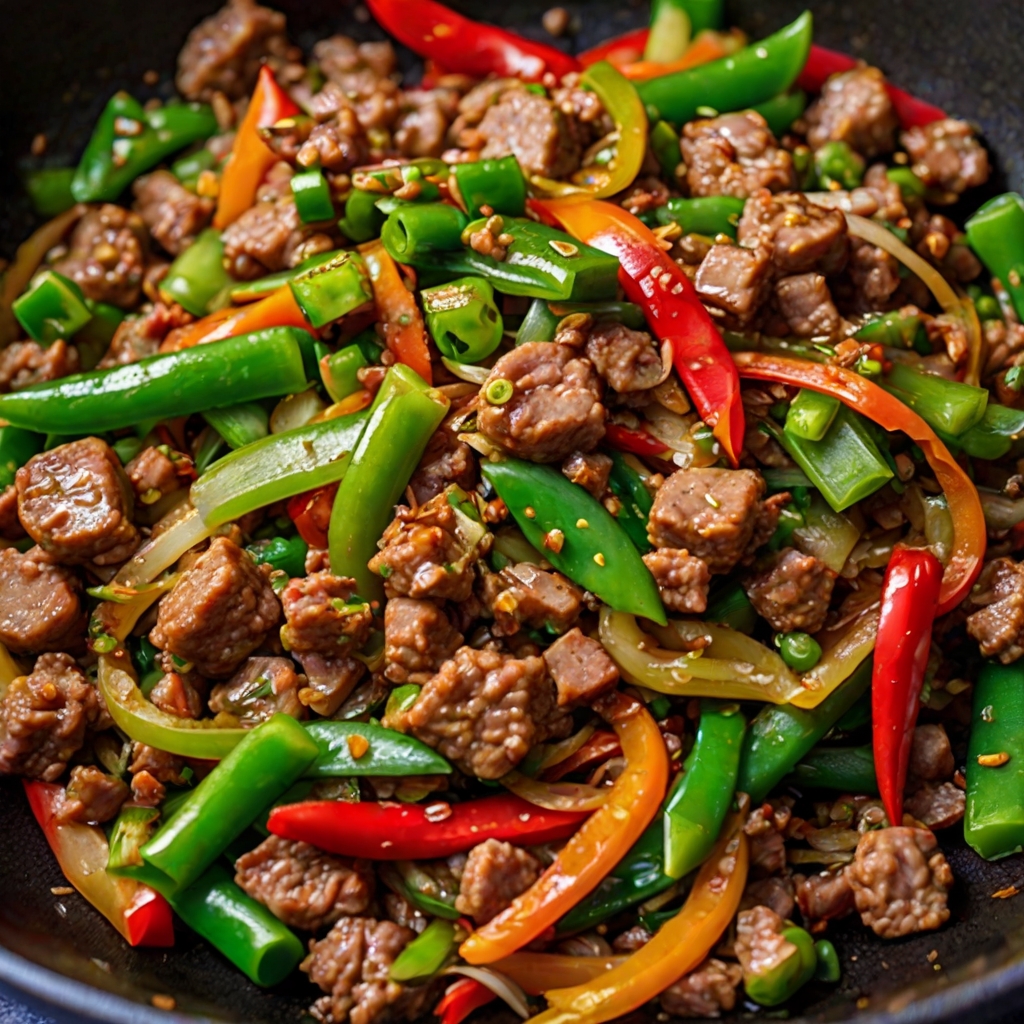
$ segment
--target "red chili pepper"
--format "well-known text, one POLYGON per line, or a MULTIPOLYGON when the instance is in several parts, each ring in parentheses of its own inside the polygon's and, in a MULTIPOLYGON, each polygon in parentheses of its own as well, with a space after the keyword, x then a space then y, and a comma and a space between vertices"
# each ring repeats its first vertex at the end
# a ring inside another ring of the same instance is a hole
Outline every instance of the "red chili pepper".
POLYGON ((131 906, 125 913, 124 918, 128 933, 128 940, 132 946, 169 947, 174 945, 173 915, 166 899, 152 889, 140 885, 138 892, 131 906))
POLYGON ((641 429, 631 429, 619 424, 611 423, 606 426, 605 440, 613 448, 617 450, 647 457, 663 457, 670 451, 669 447, 645 430, 641 429))
POLYGON ((469 978, 464 978, 449 987, 434 1009, 434 1015, 441 1018, 440 1024, 460 1024, 474 1011, 496 998, 493 992, 477 980, 469 978))
POLYGON ((300 536, 311 547, 326 549, 328 545, 328 532, 332 507, 339 485, 335 483, 297 495, 289 500, 287 507, 287 514, 293 521, 300 536))
POLYGON ((642 305, 650 328, 660 340, 671 342, 674 365, 705 423, 709 425, 732 465, 737 465, 744 438, 745 425, 738 372, 718 330, 699 299, 690 280, 660 246, 652 232, 632 214, 609 202, 565 200, 532 200, 530 206, 556 218, 564 228, 580 240, 617 257, 620 263, 619 279, 629 300, 642 305))
POLYGON ((367 5, 377 22, 393 36, 420 56, 431 60, 448 71, 482 78, 490 74, 517 77, 529 81, 539 81, 549 71, 560 79, 563 75, 580 70, 581 66, 576 58, 550 46, 532 41, 497 27, 473 21, 432 0, 368 0, 367 5))
POLYGON ((584 68, 601 61, 606 60, 616 66, 637 61, 643 56, 649 35, 649 27, 643 27, 618 36, 579 54, 577 59, 584 68))
POLYGON ((920 705, 920 697, 930 650, 932 631, 943 573, 942 565, 929 550, 897 547, 892 554, 884 577, 872 679, 873 753, 879 792, 891 825, 902 825, 903 794, 909 762, 913 732, 920 705))
POLYGON ((532 845, 568 838, 587 817, 587 813, 545 810, 508 793, 450 806, 447 816, 431 812, 434 805, 413 805, 368 802, 310 801, 273 808, 267 825, 271 833, 293 840, 301 840, 338 855, 384 860, 400 860, 444 857, 467 850, 489 838, 532 845))

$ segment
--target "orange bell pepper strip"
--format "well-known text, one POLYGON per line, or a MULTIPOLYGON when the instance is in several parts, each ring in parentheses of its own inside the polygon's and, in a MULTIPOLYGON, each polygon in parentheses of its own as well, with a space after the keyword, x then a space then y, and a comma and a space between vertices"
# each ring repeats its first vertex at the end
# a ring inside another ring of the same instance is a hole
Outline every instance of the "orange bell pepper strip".
POLYGON ((541 877, 505 911, 470 935, 460 946, 460 955, 471 964, 486 964, 510 955, 537 937, 590 892, 594 890, 622 858, 658 812, 667 787, 669 766, 665 745, 655 721, 639 700, 617 691, 595 702, 595 709, 617 731, 627 765, 614 784, 607 803, 592 814, 575 833, 541 877))
POLYGON ((258 81, 245 116, 238 129, 230 156, 224 167, 213 224, 216 229, 223 230, 255 203, 257 190, 267 171, 280 159, 259 135, 259 129, 271 127, 283 118, 292 117, 300 113, 299 108, 279 86, 269 66, 265 65, 260 69, 258 81))
POLYGON ((545 992, 550 1009, 530 1019, 526 1024, 597 1024, 619 1018, 644 1005, 697 966, 708 954, 725 931, 739 906, 748 873, 749 853, 747 840, 742 830, 742 817, 737 814, 728 819, 717 843, 698 874, 686 903, 677 915, 665 924, 648 943, 618 966, 602 973, 592 982, 545 992))
POLYGON ((714 32, 704 32, 699 34, 681 57, 675 61, 663 62, 640 60, 621 66, 619 69, 624 76, 632 81, 643 81, 695 67, 727 56, 729 52, 723 44, 720 35, 714 32))
POLYGON ((370 277, 379 317, 384 329, 386 345, 398 361, 410 367, 428 384, 432 384, 432 371, 424 321, 414 296, 405 285, 396 263, 384 248, 379 239, 359 246, 359 252, 363 255, 370 277))
POLYGON ((987 545, 985 520, 977 490, 972 482, 928 424, 910 408, 875 384, 854 372, 835 365, 821 364, 762 353, 737 353, 734 357, 741 377, 778 382, 830 394, 889 431, 901 431, 920 447, 945 494, 954 530, 953 550, 943 575, 936 616, 947 614, 967 596, 981 569, 987 545))
POLYGON ((739 380, 732 357, 712 319, 700 301, 690 280, 665 252, 649 228, 622 207, 603 201, 580 201, 570 198, 558 200, 532 200, 530 206, 559 221, 564 229, 582 241, 619 258, 620 264, 619 279, 629 299, 643 307, 649 326, 659 340, 671 343, 674 365, 702 418, 711 428, 731 464, 736 467, 743 444, 745 425, 739 380))

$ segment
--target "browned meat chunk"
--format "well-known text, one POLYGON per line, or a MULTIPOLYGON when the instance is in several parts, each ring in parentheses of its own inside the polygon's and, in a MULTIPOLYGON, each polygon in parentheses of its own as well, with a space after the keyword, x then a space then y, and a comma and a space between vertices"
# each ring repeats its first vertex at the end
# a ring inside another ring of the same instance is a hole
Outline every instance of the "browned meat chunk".
POLYGON ((182 774, 185 767, 184 759, 148 745, 136 742, 132 746, 132 759, 128 770, 133 774, 147 772, 162 783, 170 783, 176 785, 183 785, 185 780, 182 774))
POLYGON ((606 490, 613 463, 610 457, 600 453, 587 454, 576 452, 565 459, 562 465, 562 472, 570 481, 581 486, 599 500, 606 490))
POLYGON ((584 635, 579 628, 575 628, 559 638, 543 652, 543 658, 548 671, 556 684, 559 706, 565 706, 579 703, 588 704, 616 686, 620 676, 618 667, 598 641, 584 635))
POLYGON ((463 637, 454 627, 445 613, 431 601, 395 598, 386 603, 384 619, 385 648, 384 653, 384 676, 393 683, 424 683, 438 670, 445 660, 451 657, 462 643, 463 637))
POLYGON ((394 145, 403 156, 416 158, 440 156, 444 149, 447 130, 454 113, 452 99, 457 100, 457 95, 448 90, 427 90, 418 89, 404 91, 401 96, 401 113, 394 132, 394 145))
POLYGON ((679 470, 669 476, 657 492, 649 517, 648 534, 652 544, 659 548, 686 549, 692 556, 703 559, 711 573, 728 573, 744 556, 754 534, 765 486, 760 474, 751 470, 702 469, 679 470))
POLYGON ((85 619, 80 600, 81 586, 73 573, 53 563, 41 548, 33 548, 23 555, 11 546, 0 550, 0 640, 14 655, 71 649, 79 646, 84 633, 85 619))
POLYGON ((566 735, 572 723, 568 715, 558 710, 555 687, 547 675, 543 659, 533 656, 520 659, 492 650, 461 647, 424 686, 415 704, 408 710, 385 718, 385 726, 411 733, 439 751, 467 774, 486 779, 498 779, 516 766, 534 744, 553 737, 566 735))
POLYGON ((235 863, 235 882, 250 896, 268 907, 274 915, 290 927, 316 932, 347 915, 357 915, 366 911, 373 896, 374 875, 368 862, 343 859, 321 851, 304 842, 294 842, 272 835, 253 850, 241 856, 235 863))
POLYGON ((796 905, 793 882, 790 878, 773 875, 766 878, 750 881, 745 888, 741 899, 740 910, 746 910, 758 906, 766 906, 785 920, 791 918, 796 905))
POLYGON ((826 208, 812 203, 801 193, 785 193, 774 196, 764 189, 753 195, 746 203, 738 227, 738 238, 741 245, 753 247, 762 246, 770 250, 776 269, 782 274, 799 274, 815 271, 828 275, 840 272, 846 265, 849 245, 845 215, 839 210, 826 208))
POLYGON ((77 283, 87 298, 112 304, 127 309, 133 308, 139 300, 147 253, 146 228, 139 215, 112 204, 105 204, 88 212, 78 223, 70 239, 68 255, 54 264, 54 269, 77 283))
POLYGON ((909 776, 922 781, 935 782, 951 779, 955 769, 955 761, 949 738, 944 727, 940 724, 928 724, 915 727, 912 743, 908 772, 909 776))
POLYGON ((327 656, 335 656, 359 649, 365 641, 372 627, 373 615, 368 604, 353 598, 356 584, 352 578, 335 576, 327 571, 289 580, 280 595, 286 622, 281 631, 282 641, 288 650, 304 653, 317 653, 327 656))
POLYGON ((794 876, 797 903, 806 924, 813 933, 820 933, 826 929, 828 921, 846 916, 854 909, 853 892, 844 870, 834 871, 826 870, 814 875, 804 876, 799 874, 794 876))
POLYGON ((617 322, 597 323, 590 333, 586 346, 586 354, 601 377, 617 392, 630 392, 647 390, 659 384, 666 377, 660 352, 656 347, 650 334, 644 331, 635 331, 617 322))
POLYGON ((706 610, 710 575, 707 564, 700 558, 692 556, 684 549, 660 548, 644 555, 643 560, 654 577, 665 605, 672 610, 685 613, 700 613, 706 610))
POLYGON ((0 705, 0 719, 4 727, 4 736, 0 746, 0 774, 15 774, 54 783, 62 774, 68 761, 84 744, 87 729, 110 722, 98 692, 71 657, 65 654, 44 654, 37 659, 32 674, 12 680, 0 705))
POLYGON ((796 176, 791 155, 779 146, 762 116, 754 111, 746 111, 688 123, 684 126, 681 147, 682 156, 687 168, 686 179, 692 196, 726 195, 745 198, 764 187, 775 193, 796 188, 796 176))
POLYGON ((716 958, 708 958, 661 994, 660 1003, 662 1010, 671 1015, 684 1018, 717 1018, 735 1007, 737 999, 736 990, 742 979, 742 970, 737 964, 727 963, 716 958))
POLYGON ((568 345, 536 342, 517 346, 499 359, 483 387, 500 378, 510 381, 514 388, 512 398, 502 405, 492 405, 482 400, 478 415, 478 427, 486 436, 516 456, 543 463, 559 462, 575 451, 586 452, 593 448, 604 435, 605 410, 601 402, 602 385, 591 363, 568 345))
POLYGON ((311 105, 314 114, 320 119, 333 108, 341 108, 351 105, 360 126, 366 130, 389 128, 399 115, 401 98, 398 87, 392 77, 396 69, 396 57, 390 42, 372 42, 358 43, 340 34, 315 43, 313 54, 328 81, 323 89, 313 97, 311 105))
POLYGON ((861 239, 851 239, 848 274, 853 287, 853 307, 855 311, 866 312, 885 310, 892 305, 891 301, 900 284, 900 264, 886 251, 861 239))
POLYGON ((694 281, 695 287, 702 301, 733 316, 740 325, 749 322, 756 314, 770 293, 773 269, 769 251, 762 247, 749 248, 730 244, 714 244, 700 264, 694 281))
POLYGON ((966 623, 968 633, 978 641, 982 655, 986 657, 997 656, 1002 663, 1007 664, 1017 660, 1024 652, 1024 566, 1007 557, 995 558, 986 564, 970 596, 970 604, 981 608, 968 616, 966 623))
POLYGON ((242 725, 256 725, 279 712, 300 720, 306 717, 306 710, 297 695, 307 680, 296 673, 294 664, 289 658, 271 657, 253 657, 247 659, 231 679, 214 687, 209 698, 210 709, 216 713, 224 711, 237 716, 242 725))
POLYGON ((740 911, 736 920, 736 937, 734 950, 742 970, 744 981, 769 973, 797 952, 796 947, 782 936, 785 923, 773 910, 764 906, 758 906, 751 909, 740 911))
POLYGON ((166 305, 157 301, 150 312, 126 318, 118 327, 111 341, 109 349, 100 362, 98 368, 105 368, 137 362, 144 358, 157 354, 161 344, 171 332, 192 322, 194 318, 177 304, 166 305))
POLYGON ((116 777, 108 774, 93 766, 79 766, 72 769, 67 787, 58 814, 60 822, 73 822, 91 824, 100 824, 114 819, 130 792, 128 785, 116 777))
POLYGON ((457 438, 458 430, 453 430, 450 422, 445 421, 432 436, 409 485, 417 502, 422 504, 442 493, 449 484, 455 484, 467 490, 472 489, 477 480, 476 466, 470 447, 457 438))
POLYGON ((515 899, 535 883, 542 870, 540 861, 526 850, 494 839, 489 839, 470 850, 461 878, 459 894, 455 904, 458 911, 473 919, 478 926, 485 924, 509 907, 515 899))
POLYGON ((201 197, 185 188, 170 171, 159 170, 136 180, 133 187, 137 211, 154 239, 171 255, 179 255, 209 223, 214 211, 214 200, 201 197))
POLYGON ((0 494, 0 536, 7 540, 16 541, 23 539, 26 535, 17 515, 17 489, 14 484, 9 484, 0 494))
POLYGON ((249 95, 255 83, 261 63, 267 56, 283 56, 289 48, 285 34, 285 15, 247 0, 230 0, 221 10, 203 21, 191 31, 178 57, 177 88, 182 95, 191 100, 208 99, 215 91, 222 91, 231 99, 240 99, 249 95))
POLYGON ((59 446, 35 456, 17 472, 19 517, 28 534, 56 560, 68 563, 110 565, 125 561, 139 545, 139 535, 131 520, 133 505, 131 488, 117 457, 106 443, 96 438, 87 438, 59 446))
POLYGON ((947 118, 927 125, 910 128, 901 135, 901 142, 913 160, 912 169, 928 186, 959 194, 969 188, 983 184, 989 178, 990 166, 987 151, 977 140, 968 122, 947 118))
POLYGON ((965 792, 949 781, 937 784, 925 782, 920 784, 908 793, 904 806, 906 812, 923 825, 932 830, 950 827, 963 819, 965 811, 965 792))
POLYGON ((78 371, 80 367, 79 351, 61 338, 45 347, 34 341, 17 341, 0 350, 0 392, 15 391, 36 383, 58 379, 78 371))
POLYGON ((834 303, 824 276, 817 273, 807 273, 783 278, 775 284, 774 293, 779 312, 787 322, 792 333, 799 337, 842 338, 844 323, 834 303))
POLYGON ((191 460, 180 453, 171 451, 167 446, 150 446, 145 448, 125 466, 125 472, 136 496, 143 504, 152 504, 161 498, 177 490, 193 477, 191 460))
POLYGON ((885 77, 879 69, 872 67, 859 67, 852 70, 831 76, 823 86, 821 95, 808 109, 803 118, 810 147, 817 149, 831 141, 842 141, 866 158, 889 153, 894 149, 899 120, 887 91, 885 77))
POLYGON ((350 694, 365 671, 364 663, 350 657, 324 657, 319 654, 297 652, 296 657, 307 677, 307 684, 300 689, 298 694, 300 702, 321 716, 331 717, 350 694))
POLYGON ((149 636, 154 645, 192 663, 201 675, 215 678, 230 676, 247 656, 259 647, 280 618, 280 606, 268 579, 267 567, 257 567, 245 551, 227 538, 215 537, 205 552, 184 572, 172 591, 160 601, 157 623, 149 636))
POLYGON ((327 120, 315 125, 310 129, 296 129, 295 138, 296 151, 294 160, 301 167, 321 166, 331 172, 344 172, 365 161, 368 155, 368 144, 354 108, 349 105, 347 99, 339 102, 337 111, 327 120))
POLYGON ((582 592, 566 578, 556 573, 543 570, 530 563, 522 562, 504 567, 499 573, 485 576, 482 589, 484 602, 495 618, 494 635, 511 636, 523 626, 539 629, 547 628, 556 633, 563 633, 577 621, 582 607, 582 592))
POLYGON ((917 932, 937 929, 948 920, 947 894, 953 883, 953 874, 932 832, 924 829, 892 827, 865 832, 858 843, 854 862, 847 867, 846 873, 854 894, 855 904, 864 924, 882 938, 898 938, 917 932))
POLYGON ((822 562, 813 556, 804 554, 792 548, 786 548, 774 557, 769 567, 750 578, 745 584, 745 589, 755 609, 776 631, 789 632, 797 630, 813 633, 821 629, 824 623, 835 582, 835 574, 822 562))
POLYGON ((150 701, 162 711, 179 718, 194 720, 202 715, 204 707, 203 695, 206 688, 205 681, 192 672, 180 673, 176 671, 167 671, 155 685, 150 693, 150 701))

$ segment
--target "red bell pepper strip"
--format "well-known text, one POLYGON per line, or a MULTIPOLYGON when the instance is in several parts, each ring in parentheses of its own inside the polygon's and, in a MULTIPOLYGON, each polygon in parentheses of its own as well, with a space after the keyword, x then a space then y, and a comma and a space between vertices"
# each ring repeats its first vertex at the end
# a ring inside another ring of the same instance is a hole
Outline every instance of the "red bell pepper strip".
POLYGON ((538 82, 548 72, 559 78, 582 67, 577 59, 553 47, 532 41, 494 26, 473 21, 432 0, 368 0, 367 5, 377 22, 393 36, 420 56, 432 60, 449 72, 461 73, 480 78, 493 74, 538 82))
POLYGON ((587 817, 587 813, 545 810, 509 793, 453 805, 446 817, 430 812, 434 805, 408 805, 370 802, 310 801, 273 808, 267 825, 270 832, 285 838, 304 841, 338 855, 384 860, 401 860, 444 857, 467 850, 489 838, 531 845, 568 838, 587 817))
POLYGON ((265 65, 260 70, 258 81, 245 116, 237 132, 230 157, 225 165, 221 179, 218 204, 213 223, 217 229, 222 230, 232 223, 255 202, 257 190, 266 173, 279 159, 260 136, 259 129, 271 127, 281 119, 297 115, 301 111, 277 83, 269 66, 265 65))
POLYGON ((884 576, 872 678, 872 711, 874 764, 880 795, 891 825, 903 825, 903 796, 910 756, 913 732, 920 705, 920 697, 930 652, 932 630, 942 578, 942 565, 929 550, 898 547, 893 552, 884 576))
POLYGON ((645 49, 649 35, 649 28, 645 26, 613 38, 578 55, 578 60, 584 68, 601 61, 606 60, 616 66, 632 63, 640 60, 645 49))
POLYGON ((987 545, 985 519, 977 490, 972 482, 928 424, 900 400, 855 372, 836 366, 759 353, 736 353, 734 357, 741 377, 785 383, 832 395, 889 431, 901 431, 920 447, 945 494, 954 529, 953 550, 943 576, 936 615, 944 615, 959 605, 969 592, 981 569, 987 545))
POLYGON ((449 987, 434 1009, 434 1015, 440 1017, 440 1024, 461 1024, 471 1013, 495 999, 495 993, 475 979, 464 978, 449 987))
POLYGON ((98 827, 77 823, 59 823, 58 814, 65 790, 59 785, 23 780, 24 788, 30 807, 67 879, 118 931, 133 946, 168 947, 174 944, 172 911, 164 897, 133 879, 119 878, 107 873, 106 867, 109 856, 109 846, 103 830, 98 827))
POLYGON ((611 423, 606 426, 605 441, 614 449, 644 457, 664 458, 671 450, 668 446, 645 430, 628 428, 620 424, 611 423))
POLYGON ((701 303, 690 280, 660 246, 652 232, 633 215, 608 201, 532 200, 530 206, 556 218, 568 232, 589 245, 616 256, 620 262, 619 279, 629 300, 642 305, 650 327, 659 340, 671 342, 674 365, 705 423, 709 425, 731 464, 736 467, 743 444, 745 425, 738 377, 732 357, 710 315, 701 303))
POLYGON ((339 485, 335 483, 297 495, 289 500, 287 506, 287 514, 293 521, 300 536, 311 547, 323 549, 328 548, 328 531, 333 504, 339 485))

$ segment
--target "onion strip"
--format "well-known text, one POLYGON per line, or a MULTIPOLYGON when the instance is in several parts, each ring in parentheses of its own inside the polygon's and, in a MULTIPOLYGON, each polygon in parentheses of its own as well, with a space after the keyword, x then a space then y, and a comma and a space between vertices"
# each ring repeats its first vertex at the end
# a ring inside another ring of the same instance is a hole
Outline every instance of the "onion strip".
MULTIPOLYGON (((158 533, 139 549, 114 577, 113 583, 119 587, 134 588, 152 582, 159 574, 172 565, 186 552, 209 537, 212 532, 194 508, 190 509, 172 525, 158 533)), ((179 510, 172 514, 178 516, 179 510)))
POLYGON ((588 812, 596 810, 606 804, 610 794, 610 790, 582 784, 565 782, 547 783, 530 778, 516 770, 508 773, 499 780, 503 786, 518 796, 530 803, 547 810, 588 812))
POLYGON ((461 380, 471 383, 481 385, 487 380, 491 372, 490 368, 458 362, 447 357, 442 356, 441 360, 444 366, 453 374, 461 380))
POLYGON ((519 985, 510 978, 492 969, 459 964, 447 968, 443 973, 447 975, 461 975, 475 980, 490 990, 503 1001, 519 1016, 524 1020, 531 1016, 529 1005, 525 993, 519 985))

